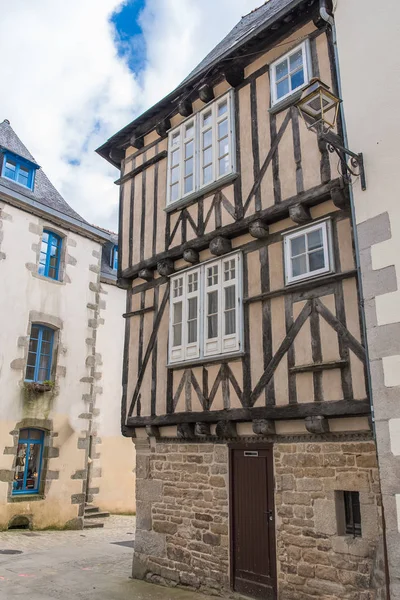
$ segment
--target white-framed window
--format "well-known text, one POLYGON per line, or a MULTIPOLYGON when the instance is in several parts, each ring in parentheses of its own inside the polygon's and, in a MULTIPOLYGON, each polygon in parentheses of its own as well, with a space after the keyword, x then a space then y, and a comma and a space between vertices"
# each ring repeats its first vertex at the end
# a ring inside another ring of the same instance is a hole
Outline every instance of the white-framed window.
POLYGON ((241 348, 242 310, 242 262, 240 253, 236 253, 181 272, 171 278, 170 311, 169 362, 174 363, 222 354, 238 352, 241 348))
POLYGON ((284 236, 285 273, 286 283, 290 284, 295 282, 327 273, 332 272, 334 267, 333 261, 332 244, 331 224, 330 220, 325 220, 314 224, 291 232, 284 236))
POLYGON ((203 110, 186 120, 168 134, 168 178, 167 205, 175 203, 212 184, 221 178, 235 171, 234 149, 233 94, 229 93, 207 105, 203 110))
POLYGON ((273 106, 288 97, 293 93, 308 84, 311 78, 311 65, 309 39, 308 39, 279 58, 270 65, 271 95, 271 105, 273 106))

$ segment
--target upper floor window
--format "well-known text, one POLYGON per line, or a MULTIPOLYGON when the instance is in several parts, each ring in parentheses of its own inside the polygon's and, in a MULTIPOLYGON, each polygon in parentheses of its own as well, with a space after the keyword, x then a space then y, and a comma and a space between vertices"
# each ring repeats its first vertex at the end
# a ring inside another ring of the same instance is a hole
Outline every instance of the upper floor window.
POLYGON ((39 492, 41 468, 42 464, 44 441, 44 432, 36 429, 21 429, 19 437, 13 485, 12 495, 23 494, 36 494, 39 492))
POLYGON ((54 334, 54 330, 44 325, 33 324, 31 328, 31 333, 29 343, 28 359, 25 380, 40 383, 46 381, 50 381, 53 356, 54 334))
POLYGON ((285 267, 286 283, 293 283, 308 278, 333 271, 333 260, 331 246, 331 223, 328 219, 314 225, 294 231, 284 236, 285 267))
POLYGON ((10 152, 5 152, 4 154, 2 172, 2 177, 12 180, 21 185, 29 189, 33 189, 35 171, 37 167, 32 163, 10 152))
POLYGON ((308 84, 311 77, 309 53, 309 43, 307 39, 306 41, 272 63, 270 67, 271 79, 271 104, 272 106, 290 96, 292 93, 308 84))
POLYGON ((221 259, 204 264, 194 269, 190 269, 171 278, 170 319, 170 348, 169 359, 170 363, 239 351, 241 343, 242 301, 241 276, 241 254, 234 254, 221 259))
POLYGON ((118 246, 116 245, 114 245, 111 250, 110 257, 110 266, 113 270, 117 270, 118 268, 118 246))
POLYGON ((62 242, 62 238, 53 232, 46 230, 43 231, 38 273, 55 280, 59 280, 60 268, 60 262, 62 242))
POLYGON ((167 204, 171 204, 185 198, 233 172, 235 167, 233 146, 234 142, 233 127, 232 92, 214 101, 193 117, 185 121, 178 127, 170 132, 169 136, 168 165, 168 181, 167 204))

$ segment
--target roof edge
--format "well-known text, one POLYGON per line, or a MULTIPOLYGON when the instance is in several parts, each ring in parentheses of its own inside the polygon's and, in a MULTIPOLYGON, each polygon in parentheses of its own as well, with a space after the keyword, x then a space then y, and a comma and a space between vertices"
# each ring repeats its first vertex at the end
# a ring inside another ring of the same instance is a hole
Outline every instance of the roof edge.
POLYGON ((109 235, 97 228, 88 224, 87 225, 76 219, 49 207, 41 202, 29 198, 22 193, 14 191, 0 183, 0 195, 12 203, 19 208, 24 209, 28 208, 33 212, 43 215, 51 219, 52 217, 68 228, 73 230, 78 233, 102 243, 110 240, 109 235))

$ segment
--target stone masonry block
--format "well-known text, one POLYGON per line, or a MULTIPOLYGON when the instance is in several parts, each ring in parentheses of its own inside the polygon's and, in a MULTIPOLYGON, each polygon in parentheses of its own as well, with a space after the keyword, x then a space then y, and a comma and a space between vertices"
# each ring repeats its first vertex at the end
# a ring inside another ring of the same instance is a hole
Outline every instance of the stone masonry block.
POLYGON ((166 538, 165 534, 159 533, 152 531, 138 530, 137 528, 136 532, 135 543, 135 553, 143 554, 154 557, 162 557, 166 556, 166 538))

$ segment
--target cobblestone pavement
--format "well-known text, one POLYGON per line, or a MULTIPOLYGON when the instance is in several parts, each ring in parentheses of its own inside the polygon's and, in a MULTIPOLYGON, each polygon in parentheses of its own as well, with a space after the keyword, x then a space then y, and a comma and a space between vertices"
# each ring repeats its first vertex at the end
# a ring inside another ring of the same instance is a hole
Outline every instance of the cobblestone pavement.
POLYGON ((112 516, 105 521, 105 528, 79 531, 14 531, 0 532, 0 600, 12 600, 25 597, 31 600, 212 600, 208 597, 176 589, 164 588, 129 579, 132 560, 135 525, 134 517, 124 516, 112 516), (14 554, 4 552, 13 551, 19 552, 14 554))

